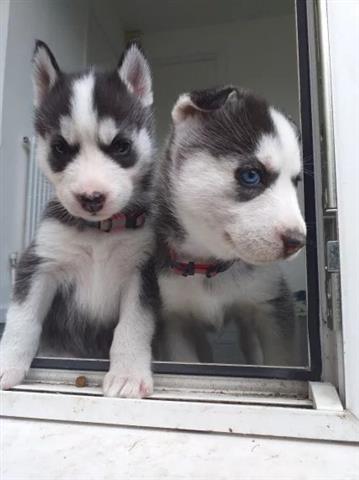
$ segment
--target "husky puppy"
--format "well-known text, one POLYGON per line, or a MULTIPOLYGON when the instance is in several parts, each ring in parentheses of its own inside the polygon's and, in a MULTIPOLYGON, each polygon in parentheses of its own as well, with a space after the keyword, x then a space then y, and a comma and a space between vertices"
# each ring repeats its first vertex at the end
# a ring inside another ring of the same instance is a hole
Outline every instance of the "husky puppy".
POLYGON ((56 198, 48 204, 34 241, 23 254, 18 266, 14 291, 1 344, 1 388, 8 389, 22 381, 40 344, 71 355, 110 356, 110 369, 103 382, 104 393, 109 396, 141 397, 152 392, 151 344, 154 327, 151 299, 147 299, 143 291, 143 271, 152 247, 152 229, 148 223, 149 183, 153 160, 152 80, 148 63, 137 45, 131 45, 125 52, 117 69, 102 73, 90 70, 77 74, 67 74, 61 71, 52 53, 43 42, 37 41, 33 59, 33 75, 38 164, 55 188, 56 198))
POLYGON ((291 257, 304 246, 306 234, 306 227, 299 208, 296 190, 301 170, 300 148, 295 127, 282 113, 251 93, 230 86, 224 88, 193 92, 179 96, 172 112, 173 124, 166 155, 160 163, 158 172, 156 225, 158 234, 157 264, 162 303, 163 336, 162 359, 193 362, 210 360, 204 332, 208 328, 220 329, 228 319, 239 323, 239 341, 249 364, 303 365, 306 353, 298 351, 293 306, 289 289, 278 266, 273 262, 291 257))

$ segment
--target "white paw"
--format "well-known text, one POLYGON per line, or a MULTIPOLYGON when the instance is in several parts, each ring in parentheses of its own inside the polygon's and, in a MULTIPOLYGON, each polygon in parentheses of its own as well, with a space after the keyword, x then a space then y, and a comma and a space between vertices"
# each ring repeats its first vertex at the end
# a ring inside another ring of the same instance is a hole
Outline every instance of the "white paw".
POLYGON ((121 370, 112 369, 106 374, 103 383, 103 391, 105 396, 113 397, 134 398, 142 398, 151 395, 153 391, 153 381, 151 372, 129 372, 127 373, 121 370))
POLYGON ((21 383, 24 379, 27 371, 25 368, 21 368, 1 367, 0 370, 0 390, 7 390, 21 383))

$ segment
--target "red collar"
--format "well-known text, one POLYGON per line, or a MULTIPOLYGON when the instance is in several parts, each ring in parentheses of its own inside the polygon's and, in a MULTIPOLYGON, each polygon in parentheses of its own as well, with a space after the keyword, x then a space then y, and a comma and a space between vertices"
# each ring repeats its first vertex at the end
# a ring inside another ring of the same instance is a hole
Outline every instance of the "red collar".
POLYGON ((193 261, 179 261, 176 252, 170 248, 170 266, 174 273, 184 276, 192 276, 196 274, 200 274, 204 275, 208 278, 214 277, 219 273, 223 272, 229 268, 233 265, 234 261, 219 262, 209 263, 196 263, 193 261))
POLYGON ((120 231, 126 229, 134 229, 141 228, 144 224, 146 219, 145 212, 141 211, 142 212, 133 212, 126 214, 122 213, 118 213, 112 216, 111 218, 97 222, 85 222, 88 226, 99 229, 101 231, 106 233, 120 231))

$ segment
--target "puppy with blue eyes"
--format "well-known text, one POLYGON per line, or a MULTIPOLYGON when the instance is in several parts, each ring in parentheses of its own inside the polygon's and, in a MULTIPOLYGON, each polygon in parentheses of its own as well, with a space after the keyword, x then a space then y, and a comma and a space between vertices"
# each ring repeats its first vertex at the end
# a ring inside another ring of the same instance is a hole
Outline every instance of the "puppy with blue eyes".
POLYGON ((55 188, 56 196, 47 206, 35 239, 23 254, 18 266, 14 291, 1 344, 0 387, 7 390, 23 380, 40 345, 42 350, 70 356, 107 357, 110 351, 110 369, 104 378, 103 390, 107 396, 142 397, 152 392, 151 344, 154 327, 153 300, 147 298, 143 286, 143 277, 152 247, 152 230, 148 221, 150 177, 153 163, 153 100, 151 75, 148 63, 140 50, 134 44, 127 49, 119 66, 110 72, 85 71, 78 74, 67 74, 61 71, 52 53, 44 43, 38 41, 33 58, 33 77, 38 164, 55 188))
POLYGON ((276 261, 292 258, 305 245, 306 227, 298 203, 296 187, 300 179, 301 165, 300 147, 295 127, 282 113, 251 93, 232 87, 181 94, 172 110, 172 129, 166 154, 158 168, 157 181, 156 228, 158 237, 157 270, 162 302, 162 320, 163 324, 162 359, 185 362, 210 361, 210 351, 204 333, 209 329, 219 330, 229 320, 237 321, 241 349, 249 364, 282 365, 305 365, 306 352, 300 351, 300 342, 296 333, 296 324, 291 293, 276 261))

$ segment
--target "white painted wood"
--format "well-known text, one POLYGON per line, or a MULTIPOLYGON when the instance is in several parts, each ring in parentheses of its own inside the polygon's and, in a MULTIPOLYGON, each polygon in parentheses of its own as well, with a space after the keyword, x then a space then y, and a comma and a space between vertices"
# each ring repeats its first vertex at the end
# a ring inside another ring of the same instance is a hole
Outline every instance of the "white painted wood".
MULTIPOLYGON (((246 394, 269 396, 282 396, 303 399, 308 398, 308 383, 303 381, 268 379, 214 376, 159 374, 154 374, 155 385, 156 389, 178 389, 198 392, 202 391, 216 393, 230 393, 239 395, 246 394)), ((74 385, 75 381, 78 376, 85 376, 87 380, 87 384, 93 386, 101 386, 105 372, 70 370, 63 370, 32 368, 26 377, 26 381, 32 383, 61 384, 74 385)))
POLYGON ((313 401, 313 405, 315 409, 322 410, 327 410, 337 412, 343 411, 342 403, 336 390, 334 386, 329 383, 323 382, 309 382, 309 396, 313 401))
MULTIPOLYGON (((160 399, 210 402, 292 406, 312 408, 313 403, 308 397, 308 382, 294 381, 285 381, 273 379, 238 378, 228 377, 215 377, 182 375, 154 374, 155 390, 150 399, 160 399)), ((31 369, 24 384, 14 388, 19 391, 34 391, 67 393, 102 396, 103 372, 39 369, 31 369), (76 380, 79 376, 86 377, 86 387, 76 387, 76 380)))
POLYGON ((81 395, 31 392, 1 391, 0 414, 5 417, 9 417, 89 423, 193 431, 281 437, 303 439, 332 440, 348 442, 359 442, 359 421, 349 412, 337 412, 285 407, 182 401, 121 399, 81 395))
POLYGON ((1 438, 2 463, 0 469, 0 477, 4 480, 142 480, 324 480, 358 480, 359 465, 358 446, 328 442, 302 441, 246 436, 170 431, 80 424, 11 419, 2 419, 0 427, 3 434, 1 438))
MULTIPOLYGON (((300 407, 303 408, 313 408, 313 402, 309 399, 300 399, 284 397, 275 397, 260 395, 249 395, 244 394, 238 395, 230 393, 192 391, 164 388, 166 389, 156 389, 150 398, 154 400, 167 400, 221 403, 263 405, 300 407)), ((15 387, 15 391, 60 393, 68 394, 102 396, 103 394, 101 387, 88 386, 79 388, 71 385, 58 385, 35 383, 27 383, 20 386, 15 387)))
MULTIPOLYGON (((318 37, 319 35, 316 16, 317 6, 315 2, 307 2, 307 8, 308 30, 309 36, 308 40, 310 69, 310 80, 311 96, 313 143, 314 167, 316 221, 317 235, 317 241, 318 245, 325 245, 326 239, 323 227, 323 207, 324 191, 323 184, 325 167, 323 164, 324 157, 323 152, 322 129, 323 125, 322 110, 321 105, 322 91, 320 80, 322 77, 321 66, 317 64, 318 58, 318 37)), ((327 317, 328 317, 326 267, 326 248, 317 248, 319 291, 319 317, 322 364, 322 371, 321 380, 337 385, 344 397, 342 385, 343 369, 341 365, 337 348, 338 343, 336 333, 332 327, 328 324, 327 317)), ((325 43, 323 34, 323 44, 325 43)))
POLYGON ((342 313, 343 325, 346 406, 359 418, 359 377, 358 373, 359 359, 359 330, 358 326, 359 310, 359 297, 358 293, 359 277, 359 251, 358 247, 359 229, 358 213, 359 197, 359 165, 357 152, 358 148, 357 143, 359 127, 359 66, 358 57, 359 33, 359 2, 355 0, 332 0, 327 2, 332 81, 335 149, 337 182, 337 194, 341 273, 342 313))
MULTIPOLYGON (((175 400, 199 402, 242 404, 282 406, 309 408, 313 408, 313 402, 308 399, 300 399, 284 397, 278 397, 259 395, 258 396, 245 394, 237 395, 232 393, 222 392, 213 392, 215 393, 196 391, 188 391, 184 389, 175 389, 165 388, 163 389, 156 389, 150 398, 153 400, 175 400)), ((101 388, 90 386, 81 388, 71 385, 59 385, 35 383, 28 383, 15 387, 15 391, 58 393, 81 395, 88 395, 101 397, 103 393, 101 388)))

